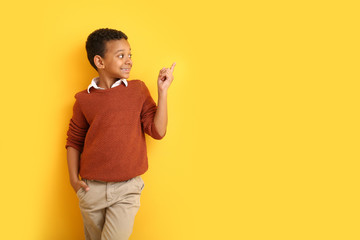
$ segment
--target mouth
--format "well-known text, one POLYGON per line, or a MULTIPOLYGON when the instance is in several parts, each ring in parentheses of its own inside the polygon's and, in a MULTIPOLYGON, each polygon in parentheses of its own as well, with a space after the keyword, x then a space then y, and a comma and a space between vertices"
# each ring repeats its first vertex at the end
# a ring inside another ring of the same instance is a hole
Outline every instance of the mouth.
POLYGON ((121 68, 121 72, 122 71, 126 73, 129 73, 131 69, 132 68, 121 68))

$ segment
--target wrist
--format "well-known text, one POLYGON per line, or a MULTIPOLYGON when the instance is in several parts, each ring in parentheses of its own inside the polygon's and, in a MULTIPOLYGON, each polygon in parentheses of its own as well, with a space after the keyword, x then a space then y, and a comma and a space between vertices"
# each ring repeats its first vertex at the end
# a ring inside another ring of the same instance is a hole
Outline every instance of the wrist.
POLYGON ((70 183, 72 186, 77 185, 75 184, 79 181, 79 177, 71 177, 70 179, 70 183))
POLYGON ((160 91, 159 89, 158 93, 158 97, 161 98, 166 98, 167 96, 167 90, 164 90, 160 91))

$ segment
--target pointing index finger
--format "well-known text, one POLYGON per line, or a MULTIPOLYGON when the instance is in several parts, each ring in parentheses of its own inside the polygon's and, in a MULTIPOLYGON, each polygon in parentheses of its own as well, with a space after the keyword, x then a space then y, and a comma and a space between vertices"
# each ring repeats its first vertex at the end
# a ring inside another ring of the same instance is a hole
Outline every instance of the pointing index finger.
POLYGON ((174 70, 174 68, 176 64, 176 62, 174 62, 171 67, 170 69, 172 73, 174 70))

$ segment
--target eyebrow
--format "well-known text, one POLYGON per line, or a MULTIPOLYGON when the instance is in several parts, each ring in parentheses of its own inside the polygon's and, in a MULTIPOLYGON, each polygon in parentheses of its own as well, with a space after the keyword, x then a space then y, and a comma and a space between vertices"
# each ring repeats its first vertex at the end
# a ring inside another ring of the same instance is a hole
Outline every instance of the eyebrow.
MULTIPOLYGON (((120 49, 115 52, 116 53, 122 51, 126 51, 124 49, 120 49)), ((131 47, 129 50, 131 51, 131 47)))

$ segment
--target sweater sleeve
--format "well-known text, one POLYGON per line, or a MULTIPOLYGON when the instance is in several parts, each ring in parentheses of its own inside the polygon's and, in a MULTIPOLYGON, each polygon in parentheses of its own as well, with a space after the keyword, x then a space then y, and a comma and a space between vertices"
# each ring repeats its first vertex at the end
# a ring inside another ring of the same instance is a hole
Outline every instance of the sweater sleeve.
POLYGON ((154 119, 156 112, 157 108, 156 104, 152 98, 148 89, 145 84, 141 81, 141 88, 143 99, 143 104, 141 114, 141 120, 143 131, 155 139, 161 139, 163 138, 157 131, 155 126, 154 119))
POLYGON ((83 150, 84 143, 86 134, 89 127, 89 125, 80 107, 79 101, 76 98, 76 100, 73 107, 73 115, 71 119, 69 124, 69 128, 67 132, 67 141, 65 147, 66 148, 70 146, 76 149, 80 152, 84 151, 83 150))

